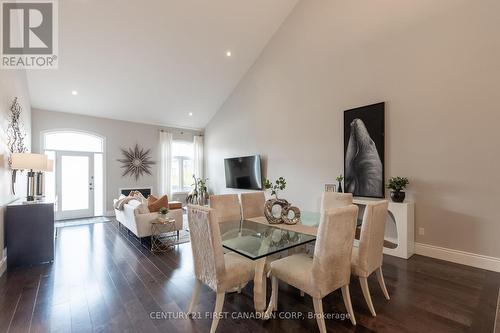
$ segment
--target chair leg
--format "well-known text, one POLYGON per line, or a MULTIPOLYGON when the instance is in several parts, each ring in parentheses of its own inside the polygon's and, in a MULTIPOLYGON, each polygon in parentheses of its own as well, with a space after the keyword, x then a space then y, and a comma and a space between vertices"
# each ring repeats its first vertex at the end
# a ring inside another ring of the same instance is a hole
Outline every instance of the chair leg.
POLYGON ((177 241, 179 241, 179 230, 177 230, 177 241))
POLYGON ((304 291, 300 290, 300 296, 303 297, 304 297, 304 291))
POLYGON ((341 288, 341 290, 345 306, 348 312, 350 319, 351 323, 356 326, 356 322, 353 310, 350 296, 349 285, 346 285, 341 288))
POLYGON ((195 306, 198 302, 199 295, 201 287, 201 281, 197 279, 196 279, 191 301, 189 305, 188 311, 188 315, 191 315, 195 306))
POLYGON ((365 300, 372 315, 373 316, 375 317, 376 315, 373 305, 369 289, 368 284, 367 278, 363 277, 359 277, 359 279, 362 290, 365 300))
POLYGON ((216 303, 214 311, 214 315, 212 321, 210 332, 211 333, 215 333, 215 332, 217 328, 223 307, 225 297, 225 293, 223 292, 221 293, 217 293, 216 298, 216 303))
POLYGON ((313 301, 314 309, 320 333, 325 333, 327 332, 325 323, 323 310, 322 299, 318 298, 313 298, 313 301))
POLYGON ((384 295, 387 300, 390 300, 390 297, 387 290, 384 279, 382 269, 382 267, 378 267, 380 268, 376 270, 376 274, 378 281, 379 284, 382 290, 384 295))
POLYGON ((272 278, 272 292, 271 297, 273 306, 272 310, 275 311, 277 311, 278 299, 279 288, 278 283, 278 278, 274 276, 272 278))

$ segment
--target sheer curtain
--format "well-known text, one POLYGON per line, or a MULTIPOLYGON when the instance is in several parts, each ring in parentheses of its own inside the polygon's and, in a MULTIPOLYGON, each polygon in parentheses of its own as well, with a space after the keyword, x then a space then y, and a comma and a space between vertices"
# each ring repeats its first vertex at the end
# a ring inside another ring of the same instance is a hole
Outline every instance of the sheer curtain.
POLYGON ((164 195, 166 194, 171 201, 171 177, 172 155, 172 133, 160 130, 160 178, 159 176, 160 181, 159 185, 160 195, 164 195))
POLYGON ((194 171, 195 177, 200 178, 204 177, 203 176, 203 166, 204 162, 203 151, 204 150, 203 143, 203 136, 194 136, 193 143, 194 153, 193 157, 194 161, 194 171))

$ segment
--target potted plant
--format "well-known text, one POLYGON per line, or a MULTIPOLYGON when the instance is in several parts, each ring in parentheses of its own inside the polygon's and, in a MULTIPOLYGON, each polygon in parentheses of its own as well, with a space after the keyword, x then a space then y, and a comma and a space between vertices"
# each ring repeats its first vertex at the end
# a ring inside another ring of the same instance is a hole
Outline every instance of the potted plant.
POLYGON ((338 183, 338 192, 342 193, 343 191, 342 186, 342 182, 344 179, 343 175, 341 173, 340 175, 336 177, 336 179, 338 183))
POLYGON ((198 192, 198 204, 201 205, 206 205, 208 201, 209 196, 208 193, 208 189, 206 184, 208 180, 208 178, 197 178, 199 179, 194 178, 197 182, 198 192))
POLYGON ((169 213, 169 209, 166 207, 161 207, 158 212, 159 212, 160 217, 166 219, 167 214, 169 213))
POLYGON ((403 190, 409 185, 409 181, 408 178, 404 177, 393 177, 388 180, 387 188, 391 190, 391 195, 390 193, 391 199, 395 202, 403 202, 405 198, 405 193, 403 190))
POLYGON ((208 178, 196 178, 194 174, 193 177, 194 183, 191 185, 194 187, 187 197, 186 200, 188 203, 193 204, 202 205, 202 206, 207 204, 209 196, 208 194, 208 190, 206 184, 208 180, 208 178))

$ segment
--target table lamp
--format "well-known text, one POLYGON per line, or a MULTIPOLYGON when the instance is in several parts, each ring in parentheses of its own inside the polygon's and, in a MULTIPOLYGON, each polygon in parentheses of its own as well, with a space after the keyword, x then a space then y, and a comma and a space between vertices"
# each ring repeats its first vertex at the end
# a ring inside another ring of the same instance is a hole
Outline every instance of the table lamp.
POLYGON ((47 158, 46 163, 44 168, 40 170, 37 170, 36 175, 36 191, 35 191, 37 200, 38 199, 40 199, 44 197, 45 177, 44 172, 53 172, 54 165, 54 161, 47 158))
POLYGON ((46 168, 48 163, 48 159, 46 155, 39 154, 25 153, 13 153, 12 156, 12 161, 11 168, 17 170, 29 170, 27 174, 27 201, 34 201, 35 195, 35 174, 34 170, 42 170, 46 168))

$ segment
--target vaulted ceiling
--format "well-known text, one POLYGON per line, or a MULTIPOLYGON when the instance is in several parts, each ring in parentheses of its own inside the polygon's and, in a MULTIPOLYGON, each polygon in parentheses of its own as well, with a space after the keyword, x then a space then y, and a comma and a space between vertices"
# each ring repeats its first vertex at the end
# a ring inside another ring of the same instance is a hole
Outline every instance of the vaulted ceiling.
POLYGON ((71 0, 59 2, 59 68, 55 70, 28 70, 28 80, 32 107, 52 111, 59 111, 132 121, 190 128, 203 128, 229 95, 295 5, 298 0, 160 0, 138 1, 108 0, 71 0))

